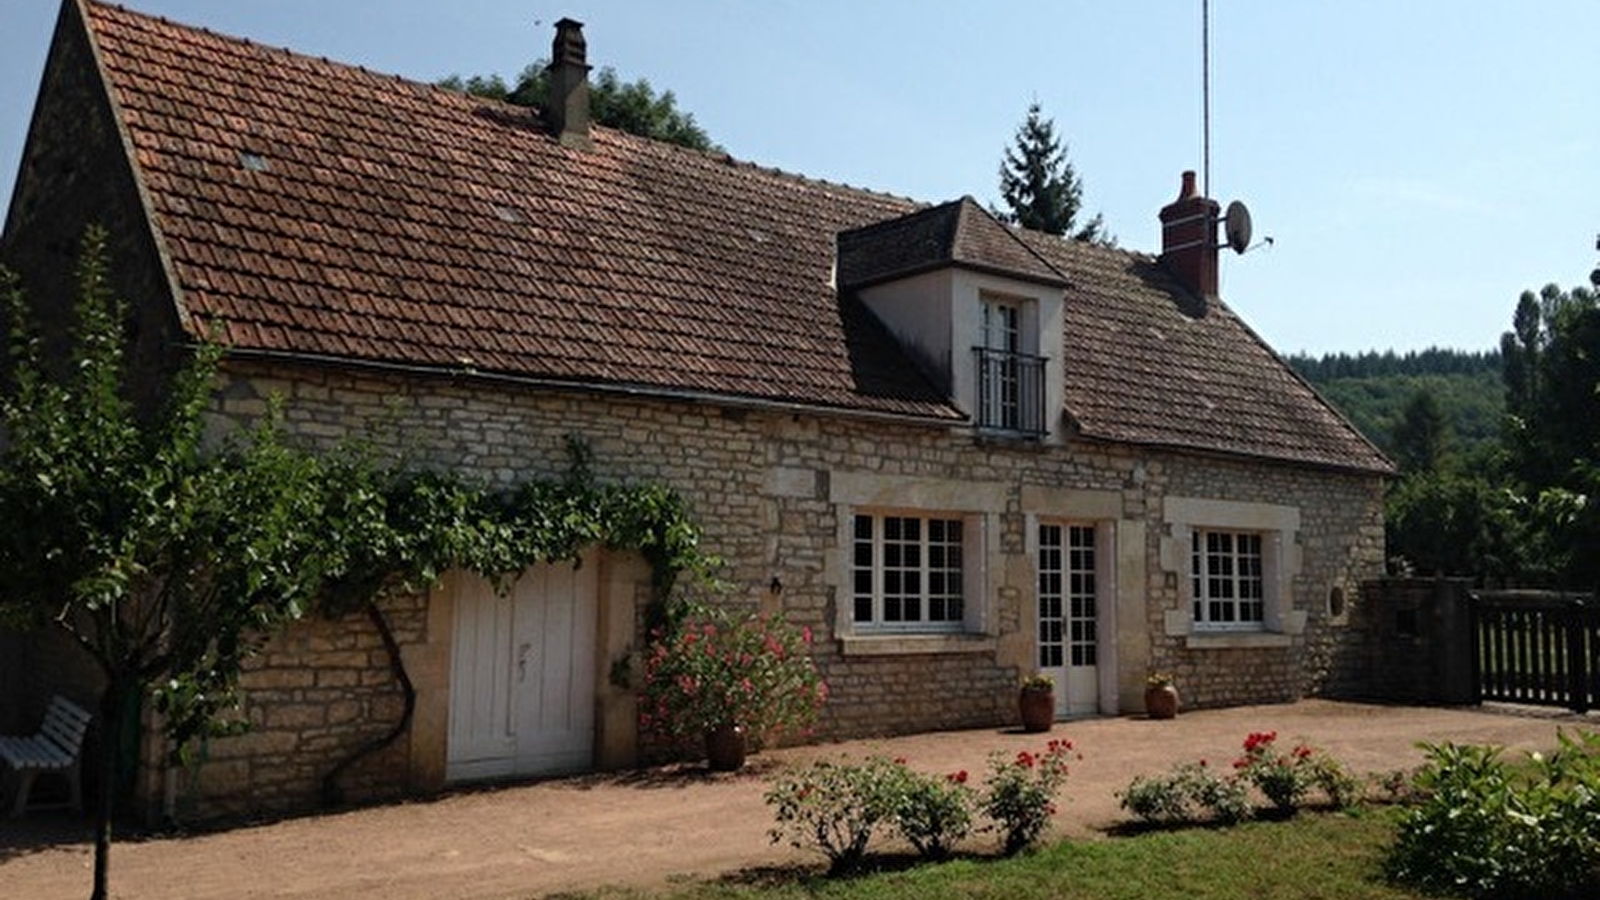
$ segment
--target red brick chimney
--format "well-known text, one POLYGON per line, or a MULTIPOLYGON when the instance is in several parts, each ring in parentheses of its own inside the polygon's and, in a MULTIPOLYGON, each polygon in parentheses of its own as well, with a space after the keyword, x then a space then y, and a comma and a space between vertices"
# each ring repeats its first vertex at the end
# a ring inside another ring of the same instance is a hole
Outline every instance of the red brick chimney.
POLYGON ((582 32, 582 23, 563 17, 556 24, 556 34, 552 44, 551 61, 547 68, 549 76, 549 94, 545 113, 551 133, 568 147, 589 148, 590 107, 587 76, 590 68, 586 60, 586 41, 582 32))
POLYGON ((1184 171, 1182 178, 1182 187, 1179 198, 1161 210, 1159 215, 1162 226, 1162 250, 1159 261, 1163 268, 1189 290, 1202 299, 1218 298, 1218 228, 1220 204, 1199 194, 1194 171, 1184 171))

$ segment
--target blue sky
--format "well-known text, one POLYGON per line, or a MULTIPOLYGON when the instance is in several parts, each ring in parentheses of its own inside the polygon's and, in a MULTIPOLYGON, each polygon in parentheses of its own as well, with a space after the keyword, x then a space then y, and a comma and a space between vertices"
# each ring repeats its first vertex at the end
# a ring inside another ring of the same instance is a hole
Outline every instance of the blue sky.
MULTIPOLYGON (((1286 3, 1267 0, 1212 0, 1212 197, 1248 203, 1259 235, 1272 235, 1274 246, 1223 259, 1223 293, 1230 304, 1282 353, 1495 346, 1523 289, 1585 283, 1600 256, 1600 53, 1600 4, 1591 0, 1286 3)), ((1030 102, 1037 99, 1068 140, 1070 157, 1086 185, 1085 210, 1101 212, 1123 247, 1148 251, 1158 248, 1157 210, 1176 196, 1181 170, 1201 167, 1200 0, 1070 0, 976 3, 690 0, 670 4, 589 0, 126 0, 129 7, 229 34, 427 81, 453 73, 514 73, 548 52, 553 21, 565 15, 585 21, 591 62, 672 90, 714 139, 739 158, 819 178, 938 202, 969 194, 986 203, 997 201, 997 163, 1030 102)), ((58 1, 3 0, 0 28, 0 205, 8 205, 58 1)))

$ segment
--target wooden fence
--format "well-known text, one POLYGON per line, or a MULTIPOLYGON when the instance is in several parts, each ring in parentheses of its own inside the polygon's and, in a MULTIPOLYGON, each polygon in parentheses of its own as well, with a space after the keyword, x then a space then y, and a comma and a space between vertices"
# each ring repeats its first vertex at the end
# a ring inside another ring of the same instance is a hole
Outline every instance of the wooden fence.
POLYGON ((1472 601, 1473 673, 1479 700, 1563 707, 1582 713, 1600 705, 1600 604, 1594 596, 1526 591, 1476 592, 1472 601))

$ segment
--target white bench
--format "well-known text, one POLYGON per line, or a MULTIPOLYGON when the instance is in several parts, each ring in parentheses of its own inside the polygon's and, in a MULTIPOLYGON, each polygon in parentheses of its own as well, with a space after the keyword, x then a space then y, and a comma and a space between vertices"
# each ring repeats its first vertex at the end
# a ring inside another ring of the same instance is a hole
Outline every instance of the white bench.
POLYGON ((10 816, 21 816, 27 809, 34 780, 40 774, 55 773, 66 779, 69 795, 65 802, 36 808, 68 808, 81 811, 80 759, 84 736, 92 716, 80 706, 58 695, 52 698, 38 734, 26 736, 0 736, 0 759, 13 775, 16 790, 10 816))

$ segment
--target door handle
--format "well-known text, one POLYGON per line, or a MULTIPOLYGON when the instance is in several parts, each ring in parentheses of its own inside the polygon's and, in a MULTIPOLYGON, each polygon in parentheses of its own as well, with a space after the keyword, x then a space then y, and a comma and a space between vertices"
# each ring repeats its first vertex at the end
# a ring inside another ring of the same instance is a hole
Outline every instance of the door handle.
POLYGON ((531 649, 531 643, 522 643, 519 647, 517 666, 519 674, 518 678, 519 682, 525 681, 528 656, 531 649))

